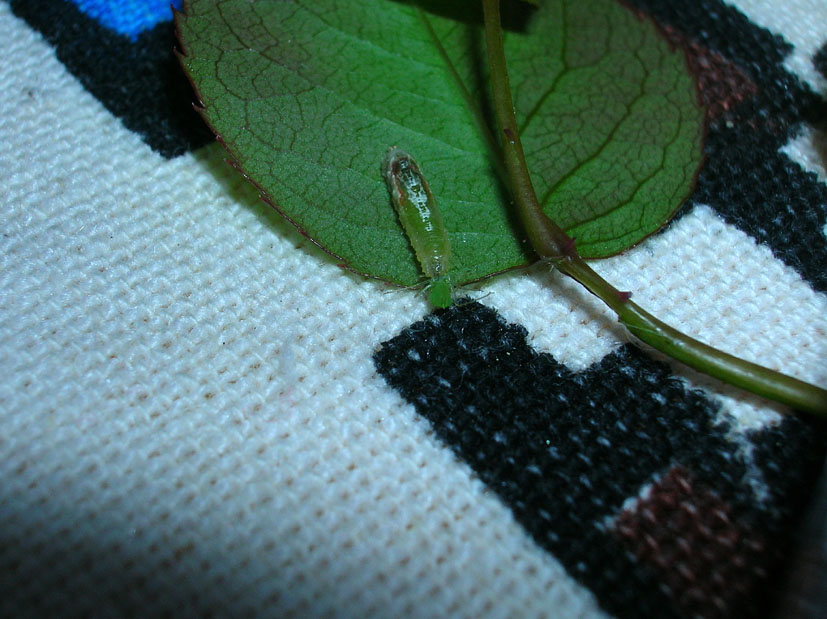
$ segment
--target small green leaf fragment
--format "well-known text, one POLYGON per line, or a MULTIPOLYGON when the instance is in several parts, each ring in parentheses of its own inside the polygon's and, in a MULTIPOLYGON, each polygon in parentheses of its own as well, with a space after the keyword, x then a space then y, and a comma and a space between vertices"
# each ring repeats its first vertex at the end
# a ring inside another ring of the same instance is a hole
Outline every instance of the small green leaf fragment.
POLYGON ((431 305, 437 308, 446 308, 451 306, 452 302, 452 296, 453 288, 450 282, 447 278, 441 278, 433 281, 429 284, 428 289, 429 301, 431 305))

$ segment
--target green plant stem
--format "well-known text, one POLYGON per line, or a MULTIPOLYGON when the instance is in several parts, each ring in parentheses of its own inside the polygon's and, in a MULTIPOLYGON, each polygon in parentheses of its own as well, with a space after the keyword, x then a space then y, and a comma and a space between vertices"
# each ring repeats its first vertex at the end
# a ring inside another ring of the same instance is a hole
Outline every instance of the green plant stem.
POLYGON ((537 254, 580 283, 616 312, 621 323, 637 338, 665 354, 703 373, 761 396, 813 414, 827 415, 827 391, 797 379, 725 353, 692 338, 662 322, 629 300, 629 293, 621 292, 595 272, 577 253, 574 240, 544 214, 536 196, 525 161, 512 101, 504 50, 498 0, 482 0, 494 108, 502 143, 502 151, 510 187, 520 219, 537 254))

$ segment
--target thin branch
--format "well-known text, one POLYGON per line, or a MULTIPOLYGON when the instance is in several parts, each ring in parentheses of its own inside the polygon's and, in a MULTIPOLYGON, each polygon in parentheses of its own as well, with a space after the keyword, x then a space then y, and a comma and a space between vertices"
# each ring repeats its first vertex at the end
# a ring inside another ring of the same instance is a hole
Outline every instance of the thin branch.
POLYGON ((532 184, 525 160, 515 116, 504 51, 498 0, 482 0, 494 107, 503 148, 502 152, 516 209, 531 243, 538 255, 584 286, 616 312, 620 321, 637 338, 667 355, 701 372, 761 396, 813 414, 827 415, 827 391, 797 379, 727 354, 690 337, 662 322, 629 300, 630 294, 618 290, 600 276, 578 255, 573 238, 543 213, 532 184))

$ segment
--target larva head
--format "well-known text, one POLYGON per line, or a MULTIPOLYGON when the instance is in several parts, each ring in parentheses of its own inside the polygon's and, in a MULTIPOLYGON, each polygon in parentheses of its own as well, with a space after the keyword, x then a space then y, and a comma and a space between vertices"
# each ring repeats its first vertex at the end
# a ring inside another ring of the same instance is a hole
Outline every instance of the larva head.
POLYGON ((439 308, 447 308, 451 306, 452 302, 452 288, 449 282, 443 279, 436 279, 428 286, 429 300, 432 306, 439 308))

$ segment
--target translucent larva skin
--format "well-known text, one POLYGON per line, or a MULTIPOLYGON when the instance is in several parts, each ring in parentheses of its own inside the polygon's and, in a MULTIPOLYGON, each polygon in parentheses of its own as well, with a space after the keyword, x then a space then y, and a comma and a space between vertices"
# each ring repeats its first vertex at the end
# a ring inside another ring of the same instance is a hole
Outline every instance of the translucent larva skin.
POLYGON ((419 167, 412 157, 403 151, 394 147, 389 150, 383 164, 383 170, 393 202, 403 227, 410 241, 424 274, 431 280, 429 287, 429 300, 435 307, 447 307, 451 305, 451 285, 449 273, 451 251, 450 244, 441 216, 432 193, 419 167))

